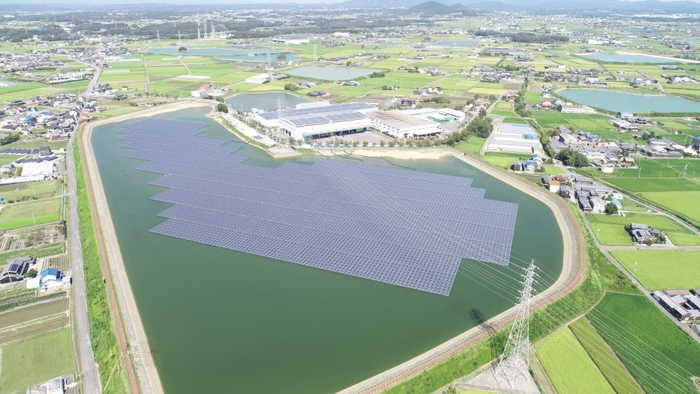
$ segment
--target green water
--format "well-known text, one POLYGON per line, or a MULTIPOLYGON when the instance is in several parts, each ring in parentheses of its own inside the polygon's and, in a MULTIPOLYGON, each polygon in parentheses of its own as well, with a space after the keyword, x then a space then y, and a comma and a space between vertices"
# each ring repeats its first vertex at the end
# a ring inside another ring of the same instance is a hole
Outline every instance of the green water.
MULTIPOLYGON (((326 393, 338 391, 405 361, 479 324, 479 316, 489 318, 514 305, 515 289, 495 291, 486 286, 497 276, 508 286, 517 286, 510 269, 464 260, 449 297, 445 297, 149 233, 149 229, 164 220, 156 215, 170 205, 153 201, 149 198, 165 189, 145 184, 159 175, 132 170, 143 161, 120 157, 127 152, 115 131, 130 121, 100 127, 95 130, 92 141, 124 261, 164 389, 167 394, 216 392, 265 393, 326 393)), ((513 249, 516 256, 535 258, 544 269, 556 276, 561 270, 562 238, 551 212, 540 202, 453 158, 446 158, 438 161, 392 161, 419 170, 474 178, 474 186, 487 188, 486 198, 520 203, 513 249)), ((204 116, 208 109, 197 108, 166 115, 168 119, 195 121, 210 124, 205 135, 233 138, 225 129, 204 116)), ((247 146, 236 153, 252 157, 247 164, 273 166, 281 164, 255 148, 247 146)), ((367 163, 388 166, 386 161, 373 159, 367 163)), ((314 156, 294 160, 312 162, 314 156)))

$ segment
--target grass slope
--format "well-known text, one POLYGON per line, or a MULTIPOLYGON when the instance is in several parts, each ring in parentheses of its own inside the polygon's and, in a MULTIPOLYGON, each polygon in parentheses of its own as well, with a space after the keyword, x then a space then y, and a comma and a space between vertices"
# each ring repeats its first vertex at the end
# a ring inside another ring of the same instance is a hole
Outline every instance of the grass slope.
POLYGON ((13 393, 24 390, 27 385, 33 385, 58 376, 75 371, 75 367, 69 329, 65 329, 11 345, 3 348, 2 361, 2 373, 0 377, 0 394, 13 393))
POLYGON ((679 328, 645 297, 611 293, 607 293, 603 300, 587 316, 598 332, 617 354, 633 376, 647 393, 698 393, 691 380, 691 376, 700 376, 700 345, 679 328))
POLYGON ((615 392, 586 351, 577 340, 569 328, 564 327, 544 339, 535 345, 537 356, 558 392, 570 394, 578 394, 595 393, 602 394, 607 393, 614 394, 615 392))

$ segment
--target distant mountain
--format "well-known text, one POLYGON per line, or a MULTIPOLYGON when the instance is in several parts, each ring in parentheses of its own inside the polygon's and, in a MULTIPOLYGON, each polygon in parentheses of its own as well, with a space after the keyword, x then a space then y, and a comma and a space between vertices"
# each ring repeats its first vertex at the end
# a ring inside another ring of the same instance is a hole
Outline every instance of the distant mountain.
POLYGON ((420 13, 424 15, 445 15, 457 13, 461 13, 467 15, 475 15, 475 13, 463 5, 459 4, 456 4, 452 6, 448 6, 442 3, 435 1, 428 1, 409 8, 407 11, 411 13, 420 13), (459 9, 454 8, 455 6, 460 7, 459 9))
POLYGON ((468 10, 468 9, 465 5, 457 3, 450 6, 449 7, 457 11, 461 11, 468 10))

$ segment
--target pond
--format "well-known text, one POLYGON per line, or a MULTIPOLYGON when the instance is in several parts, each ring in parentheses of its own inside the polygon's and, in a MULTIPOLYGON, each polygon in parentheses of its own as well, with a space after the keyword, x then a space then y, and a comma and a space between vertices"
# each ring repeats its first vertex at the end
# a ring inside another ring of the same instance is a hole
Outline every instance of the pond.
POLYGON ((290 75, 325 80, 349 80, 368 75, 381 70, 364 68, 344 67, 331 67, 307 66, 287 71, 285 72, 290 75))
POLYGON ((283 58, 279 52, 274 53, 270 52, 269 58, 267 53, 250 53, 246 55, 228 56, 224 57, 220 57, 221 60, 243 62, 267 62, 268 60, 272 63, 277 63, 296 62, 302 60, 290 53, 284 53, 283 58))
POLYGON ((234 109, 240 111, 247 112, 254 108, 261 110, 272 110, 277 108, 277 100, 282 99, 282 108, 292 108, 299 104, 309 102, 303 98, 286 93, 275 92, 273 93, 246 93, 237 95, 227 99, 226 103, 234 109))
POLYGON ((475 41, 469 41, 449 40, 442 40, 432 44, 432 46, 441 47, 473 47, 479 44, 475 41))
POLYGON ((228 55, 233 56, 240 55, 245 56, 251 53, 259 53, 264 51, 266 53, 276 54, 281 52, 273 49, 251 50, 232 49, 222 48, 189 48, 184 52, 179 52, 178 48, 174 47, 168 48, 149 48, 147 52, 156 54, 179 55, 185 55, 216 56, 226 56, 228 55))
POLYGON ((600 53, 598 54, 591 54, 579 55, 581 56, 605 62, 630 63, 674 63, 682 61, 681 59, 672 59, 656 56, 641 54, 622 54, 600 53))
MULTIPOLYGON (((562 236, 552 212, 541 202, 453 157, 433 160, 362 159, 367 164, 473 178, 473 187, 486 188, 486 198, 519 203, 510 267, 505 267, 463 260, 451 292, 447 297, 151 233, 150 229, 165 220, 157 214, 171 205, 150 199, 165 189, 147 184, 160 175, 133 170, 144 161, 122 157, 131 150, 122 147, 120 128, 138 119, 97 127, 92 136, 92 143, 125 266, 164 390, 168 394, 207 392, 269 393, 307 394, 336 392, 408 360, 512 307, 516 301, 520 268, 535 258, 544 273, 537 285, 539 290, 551 284, 550 276, 558 277, 562 263, 562 236)), ((157 116, 166 119, 207 123, 206 136, 232 139, 231 145, 242 146, 225 128, 206 116, 209 108, 193 108, 157 116)), ((289 161, 309 163, 319 159, 315 155, 286 160, 274 159, 248 144, 234 154, 250 157, 244 164, 275 167, 289 161)))
POLYGON ((700 102, 698 102, 683 98, 663 95, 649 95, 635 94, 605 90, 579 89, 565 89, 558 92, 561 95, 575 102, 612 111, 639 113, 657 112, 666 113, 700 112, 700 102))

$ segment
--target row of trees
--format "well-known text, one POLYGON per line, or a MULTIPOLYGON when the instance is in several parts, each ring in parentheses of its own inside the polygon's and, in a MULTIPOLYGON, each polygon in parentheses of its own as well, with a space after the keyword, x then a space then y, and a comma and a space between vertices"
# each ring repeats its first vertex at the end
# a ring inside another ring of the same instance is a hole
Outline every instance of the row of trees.
POLYGON ((487 114, 483 108, 477 117, 471 121, 467 127, 461 131, 452 133, 445 141, 446 145, 453 146, 463 141, 468 139, 470 135, 475 135, 482 138, 487 138, 493 130, 492 119, 486 116, 487 114))

